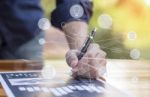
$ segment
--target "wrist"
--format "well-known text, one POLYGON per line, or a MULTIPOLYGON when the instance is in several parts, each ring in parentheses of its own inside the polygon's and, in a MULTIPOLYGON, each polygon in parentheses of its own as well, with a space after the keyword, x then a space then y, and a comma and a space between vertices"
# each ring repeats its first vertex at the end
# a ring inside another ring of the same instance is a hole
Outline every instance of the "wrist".
POLYGON ((77 49, 81 48, 87 37, 88 32, 87 28, 88 30, 88 26, 85 22, 77 21, 72 21, 74 22, 70 22, 66 24, 62 27, 67 39, 69 47, 71 48, 69 49, 77 49))

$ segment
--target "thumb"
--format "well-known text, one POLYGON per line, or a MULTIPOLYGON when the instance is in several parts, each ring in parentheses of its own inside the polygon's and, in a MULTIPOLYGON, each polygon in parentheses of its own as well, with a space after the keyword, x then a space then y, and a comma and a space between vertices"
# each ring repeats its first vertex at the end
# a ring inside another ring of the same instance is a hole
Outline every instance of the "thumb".
POLYGON ((76 58, 74 58, 71 63, 70 66, 73 68, 77 67, 78 59, 76 58))
POLYGON ((67 64, 73 68, 75 68, 76 67, 78 63, 77 52, 76 50, 71 50, 67 52, 66 57, 67 64))

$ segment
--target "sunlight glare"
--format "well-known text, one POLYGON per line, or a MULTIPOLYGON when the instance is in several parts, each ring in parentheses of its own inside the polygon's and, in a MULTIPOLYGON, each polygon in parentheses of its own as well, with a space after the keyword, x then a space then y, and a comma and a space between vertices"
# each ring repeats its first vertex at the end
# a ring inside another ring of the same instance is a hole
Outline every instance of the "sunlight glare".
POLYGON ((150 5, 150 0, 145 0, 145 4, 148 5, 150 5))

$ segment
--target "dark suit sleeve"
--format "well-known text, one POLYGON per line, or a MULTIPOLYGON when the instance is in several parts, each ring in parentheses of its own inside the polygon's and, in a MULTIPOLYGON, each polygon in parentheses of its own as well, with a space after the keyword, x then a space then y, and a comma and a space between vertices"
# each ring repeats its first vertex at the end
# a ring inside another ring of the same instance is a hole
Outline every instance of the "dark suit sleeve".
POLYGON ((71 21, 83 21, 87 23, 88 23, 92 15, 92 10, 93 4, 92 0, 56 0, 56 10, 55 8, 51 15, 51 21, 52 25, 56 27, 61 29, 63 24, 64 24, 71 21), (78 16, 76 17, 73 16, 73 14, 71 14, 71 7, 73 10, 73 6, 77 6, 82 8, 83 11, 79 11, 79 12, 83 12, 83 13, 80 17, 80 14, 78 18, 78 16))

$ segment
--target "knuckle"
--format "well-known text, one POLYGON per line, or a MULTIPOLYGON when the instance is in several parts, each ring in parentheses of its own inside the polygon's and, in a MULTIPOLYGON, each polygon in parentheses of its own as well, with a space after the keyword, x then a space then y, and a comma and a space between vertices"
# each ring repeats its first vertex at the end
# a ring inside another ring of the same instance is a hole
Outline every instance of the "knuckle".
POLYGON ((100 48, 99 44, 95 44, 95 47, 100 48))
POLYGON ((79 64, 84 64, 82 63, 87 64, 88 64, 88 59, 83 57, 80 62, 82 62, 79 64))
POLYGON ((65 56, 67 57, 65 58, 67 58, 71 57, 76 56, 77 51, 75 50, 71 50, 67 52, 65 56))
POLYGON ((93 53, 90 52, 86 55, 89 57, 94 57, 93 53))
POLYGON ((100 48, 99 44, 95 43, 93 43, 93 46, 97 48, 100 48))
POLYGON ((104 57, 106 57, 107 53, 105 51, 101 50, 99 50, 99 54, 104 57))
POLYGON ((95 43, 91 43, 89 47, 89 49, 99 49, 101 47, 99 45, 95 43))

